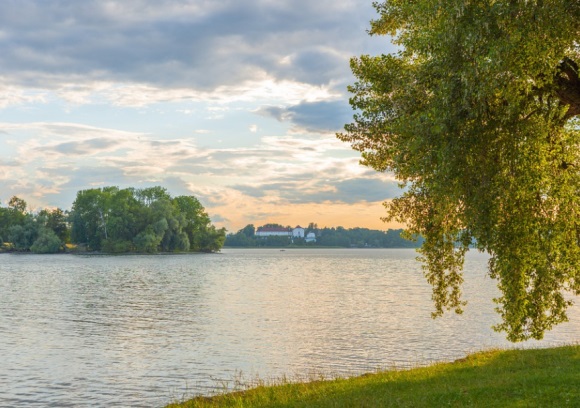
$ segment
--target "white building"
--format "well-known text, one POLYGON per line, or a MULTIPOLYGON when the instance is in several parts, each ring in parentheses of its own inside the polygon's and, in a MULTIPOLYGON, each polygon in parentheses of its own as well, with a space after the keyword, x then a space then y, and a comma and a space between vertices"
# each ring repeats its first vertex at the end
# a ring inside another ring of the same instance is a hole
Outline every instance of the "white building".
POLYGON ((255 237, 260 237, 281 236, 291 238, 304 238, 308 242, 316 242, 315 234, 312 232, 305 236, 305 229, 299 226, 294 228, 276 227, 261 226, 263 227, 258 227, 255 233, 255 237))
POLYGON ((309 232, 311 233, 308 233, 305 239, 306 242, 316 242, 316 237, 314 232, 309 232))
POLYGON ((304 228, 298 226, 294 228, 292 232, 292 237, 297 238, 304 238, 305 236, 305 232, 304 228))
POLYGON ((255 232, 255 236, 260 237, 276 236, 280 236, 291 237, 292 235, 292 230, 288 228, 278 227, 258 227, 257 231, 255 232))

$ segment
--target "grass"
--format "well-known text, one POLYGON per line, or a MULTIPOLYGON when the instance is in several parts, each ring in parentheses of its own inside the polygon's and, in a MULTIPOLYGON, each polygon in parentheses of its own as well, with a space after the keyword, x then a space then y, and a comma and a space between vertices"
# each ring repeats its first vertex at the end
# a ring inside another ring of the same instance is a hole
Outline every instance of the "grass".
POLYGON ((475 353, 452 363, 442 363, 405 371, 387 371, 346 379, 300 383, 283 383, 271 386, 259 386, 249 390, 210 397, 199 397, 180 403, 171 404, 167 408, 204 407, 399 407, 580 407, 580 344, 557 348, 522 350, 494 350, 475 353))

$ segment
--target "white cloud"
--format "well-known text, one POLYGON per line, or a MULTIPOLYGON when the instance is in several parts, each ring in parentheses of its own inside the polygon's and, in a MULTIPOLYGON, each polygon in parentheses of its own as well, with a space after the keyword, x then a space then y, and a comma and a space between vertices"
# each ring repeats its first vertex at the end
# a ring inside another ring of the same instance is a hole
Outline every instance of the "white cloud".
MULTIPOLYGON (((102 185, 141 186, 160 184, 202 196, 209 207, 261 217, 292 213, 294 207, 306 213, 305 202, 321 211, 314 199, 326 200, 329 215, 333 204, 345 210, 345 202, 367 209, 362 203, 381 196, 364 188, 390 186, 389 176, 372 173, 358 165, 358 155, 336 139, 333 132, 347 120, 345 87, 352 79, 347 62, 350 56, 372 51, 375 43, 384 48, 384 40, 370 40, 364 32, 373 13, 370 3, 364 5, 354 0, 224 0, 219 2, 211 0, 60 0, 55 2, 26 0, 0 3, 0 132, 0 199, 14 193, 50 205, 70 206, 77 190, 102 185)), ((221 217, 239 221, 240 217, 222 212, 221 217)))
POLYGON ((21 88, 14 86, 7 85, 4 79, 0 78, 0 109, 2 109, 11 106, 29 104, 46 103, 47 99, 46 92, 32 89, 21 88))
MULTIPOLYGON (((99 104, 108 103, 120 107, 140 108, 156 104, 186 102, 207 102, 224 105, 240 102, 274 102, 291 105, 297 104, 302 101, 309 101, 313 102, 337 99, 341 95, 329 86, 321 86, 289 81, 278 81, 271 79, 257 80, 231 86, 220 86, 213 90, 200 90, 193 88, 168 88, 145 84, 101 82, 97 81, 82 83, 64 83, 53 89, 44 88, 33 89, 7 85, 0 78, 0 109, 12 106, 27 104, 45 104, 52 100, 60 100, 66 103, 77 105, 99 104)), ((192 110, 183 109, 177 111, 186 115, 192 115, 192 110)), ((222 107, 222 112, 228 108, 222 107)))

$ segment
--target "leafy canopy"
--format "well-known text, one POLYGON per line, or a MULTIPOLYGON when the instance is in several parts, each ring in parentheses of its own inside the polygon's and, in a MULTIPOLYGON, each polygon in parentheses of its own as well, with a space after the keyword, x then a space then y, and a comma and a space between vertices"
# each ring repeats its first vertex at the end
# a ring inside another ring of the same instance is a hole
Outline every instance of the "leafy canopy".
POLYGON ((408 234, 420 234, 426 239, 421 249, 426 279, 433 285, 434 317, 448 310, 462 311, 461 288, 464 255, 470 244, 490 253, 489 273, 497 282, 502 295, 496 300, 502 321, 495 329, 506 332, 510 341, 542 338, 545 331, 566 320, 566 309, 570 304, 565 292, 580 293, 580 83, 578 72, 580 57, 580 3, 576 0, 413 0, 394 0, 374 4, 380 17, 371 23, 370 35, 389 35, 400 50, 395 55, 363 56, 350 60, 357 82, 348 89, 353 95, 350 102, 356 113, 353 120, 338 137, 362 153, 362 163, 379 171, 392 171, 405 189, 402 196, 385 205, 388 211, 387 219, 406 223, 408 234))
POLYGON ((154 253, 159 251, 168 252, 193 251, 211 252, 220 250, 225 240, 225 229, 216 229, 198 199, 192 196, 181 196, 172 198, 165 188, 159 186, 142 189, 120 189, 114 186, 78 191, 70 216, 71 228, 71 242, 78 244, 84 244, 91 250, 120 253, 132 251, 154 253))

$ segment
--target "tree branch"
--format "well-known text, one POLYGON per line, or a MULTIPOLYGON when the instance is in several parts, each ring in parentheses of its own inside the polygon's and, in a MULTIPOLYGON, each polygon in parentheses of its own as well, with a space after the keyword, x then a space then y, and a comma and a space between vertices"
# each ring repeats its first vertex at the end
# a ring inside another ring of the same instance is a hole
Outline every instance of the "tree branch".
POLYGON ((566 120, 580 114, 580 87, 579 68, 577 63, 566 56, 559 66, 559 71, 556 80, 557 87, 556 94, 563 103, 569 106, 565 116, 566 120))

